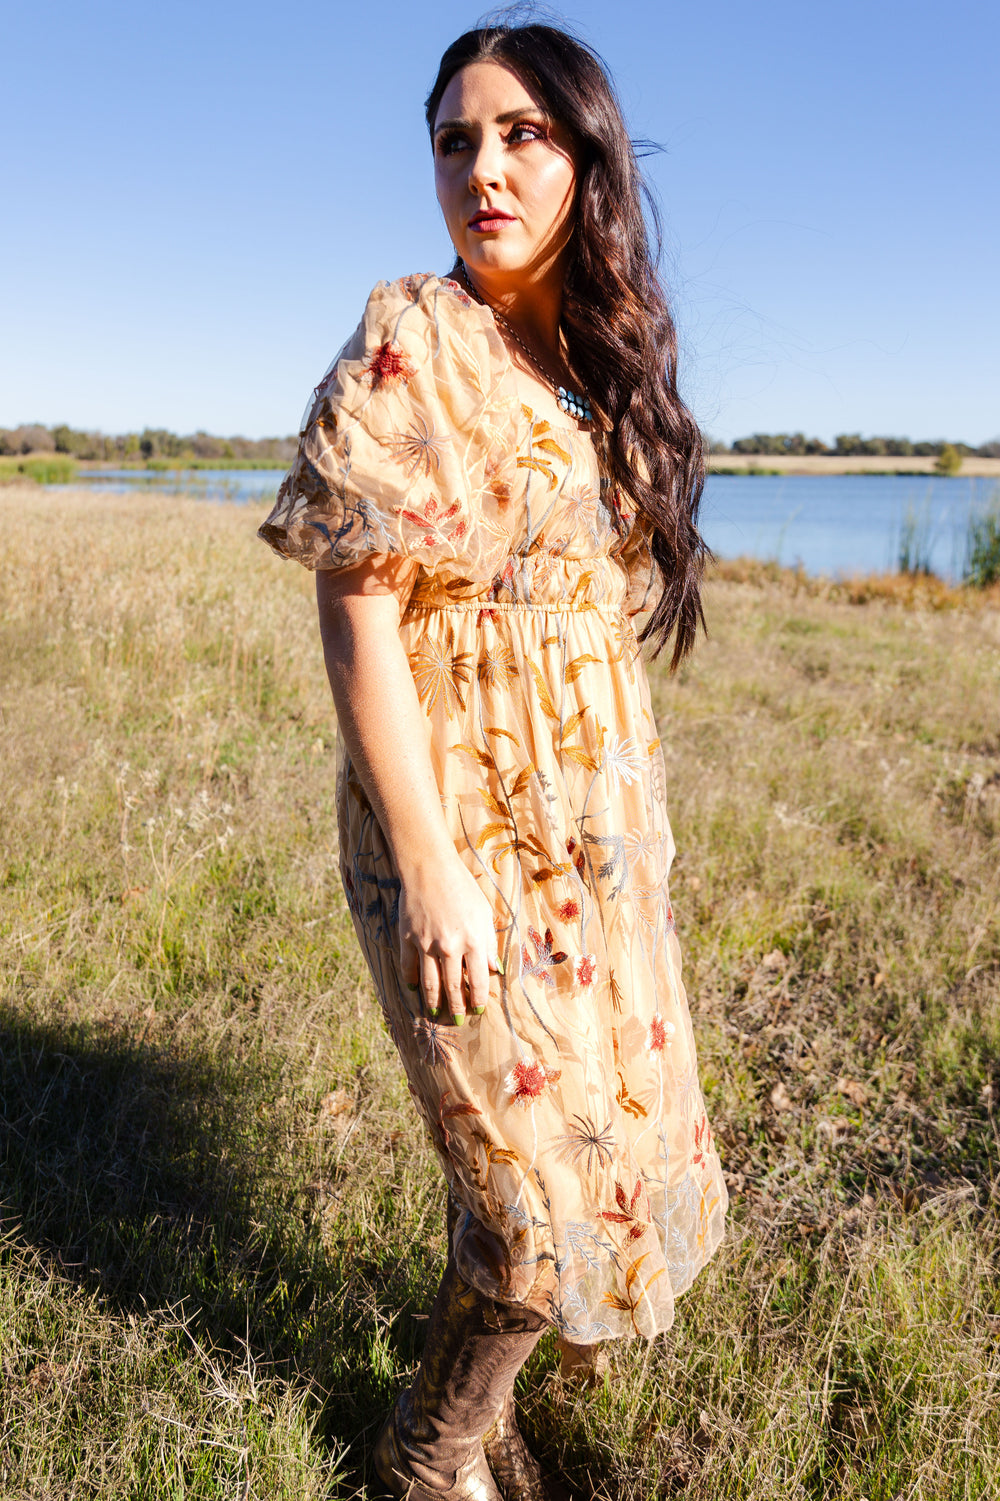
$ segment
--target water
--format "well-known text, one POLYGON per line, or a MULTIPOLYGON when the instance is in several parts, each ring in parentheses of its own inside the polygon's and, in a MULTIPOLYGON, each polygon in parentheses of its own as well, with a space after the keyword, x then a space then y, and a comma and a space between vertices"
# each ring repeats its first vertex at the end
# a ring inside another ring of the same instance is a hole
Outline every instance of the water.
MULTIPOLYGON (((708 545, 722 558, 743 555, 790 565, 801 564, 808 574, 846 575, 897 570, 900 538, 908 513, 915 518, 918 557, 944 578, 960 577, 965 554, 965 535, 970 509, 984 503, 997 488, 996 480, 913 475, 769 476, 708 476, 701 520, 708 545)), ((157 472, 130 470, 84 471, 76 482, 99 489, 175 495, 264 506, 274 498, 283 470, 194 470, 157 472)))
POLYGON ((177 496, 181 495, 214 502, 262 503, 273 500, 285 469, 242 470, 238 469, 200 469, 155 471, 128 469, 82 470, 70 486, 52 486, 57 489, 87 487, 120 493, 133 491, 139 493, 177 496))
POLYGON ((916 560, 943 578, 960 578, 965 558, 965 540, 970 510, 982 505, 997 488, 995 479, 943 478, 923 475, 745 476, 712 475, 708 478, 701 516, 702 529, 710 546, 722 559, 742 555, 789 565, 801 564, 808 574, 838 576, 898 570, 900 542, 909 515, 913 519, 916 560))

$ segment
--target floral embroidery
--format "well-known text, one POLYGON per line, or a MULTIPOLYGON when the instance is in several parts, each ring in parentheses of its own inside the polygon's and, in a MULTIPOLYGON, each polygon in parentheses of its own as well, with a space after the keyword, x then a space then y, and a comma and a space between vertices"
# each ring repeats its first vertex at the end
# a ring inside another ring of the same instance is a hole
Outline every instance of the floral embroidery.
MULTIPOLYGON (((444 446, 448 441, 447 437, 436 436, 434 430, 423 417, 417 417, 405 433, 393 433, 384 440, 385 445, 402 461, 406 473, 410 478, 419 473, 429 476, 440 468, 441 456, 444 446)), ((402 509, 401 514, 407 517, 407 512, 402 509)), ((433 536, 427 545, 433 545, 433 536)))
POLYGON ((436 1023, 425 1017, 418 1017, 413 1020, 413 1029, 423 1061, 432 1066, 440 1066, 448 1063, 452 1052, 460 1045, 452 1029, 436 1023))
POLYGON ((407 384, 416 374, 416 368, 404 350, 396 343, 389 341, 376 348, 367 367, 367 373, 374 387, 378 388, 384 385, 407 384))
POLYGON ((639 1216, 637 1210, 644 1202, 642 1178, 638 1178, 630 1198, 620 1182, 616 1183, 615 1194, 617 1209, 613 1211, 600 1211, 600 1218, 616 1225, 628 1227, 625 1237, 625 1246, 630 1245, 644 1234, 651 1220, 647 1202, 645 1219, 639 1216))
POLYGON ((673 1022, 665 1021, 658 1012, 651 1019, 646 1041, 646 1047, 648 1051, 658 1053, 663 1051, 676 1029, 673 1022))
POLYGON ((537 1059, 517 1061, 505 1082, 505 1087, 510 1095, 513 1103, 526 1107, 541 1097, 549 1087, 559 1080, 562 1071, 549 1069, 537 1059))
POLYGON ((580 987, 589 987, 593 985, 597 970, 597 963, 595 955, 581 955, 574 963, 574 980, 580 987))
POLYGON ((611 1122, 600 1129, 589 1116, 573 1115, 572 1120, 576 1123, 568 1133, 559 1139, 569 1157, 576 1161, 582 1161, 586 1155, 586 1171, 590 1175, 595 1157, 599 1167, 609 1165, 613 1161, 614 1139, 611 1122))
POLYGON ((568 955, 562 951, 554 951, 554 938, 550 929, 545 929, 544 939, 535 928, 529 925, 528 936, 535 950, 535 959, 532 958, 526 945, 522 945, 522 973, 542 980, 546 986, 552 987, 555 983, 549 971, 553 967, 566 961, 568 955))

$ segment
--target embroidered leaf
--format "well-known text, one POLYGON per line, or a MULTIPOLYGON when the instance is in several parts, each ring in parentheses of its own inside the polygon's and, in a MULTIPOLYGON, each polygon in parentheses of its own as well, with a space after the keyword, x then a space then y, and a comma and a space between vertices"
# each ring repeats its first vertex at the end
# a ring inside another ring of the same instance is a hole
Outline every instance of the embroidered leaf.
POLYGON ((532 879, 537 885, 549 880, 559 872, 549 866, 535 871, 532 875, 532 879))
POLYGON ((545 452, 553 454, 560 458, 564 463, 569 464, 571 461, 571 455, 552 438, 544 438, 533 445, 535 447, 545 452))
POLYGON ((606 1292, 601 1302, 622 1312, 632 1313, 632 1305, 625 1299, 616 1293, 606 1292))
POLYGON ((505 824, 510 824, 512 821, 509 813, 505 806, 487 789, 481 787, 477 789, 490 810, 495 813, 504 820, 505 824))
POLYGON ((628 1215, 631 1207, 625 1190, 620 1183, 616 1183, 615 1196, 617 1202, 622 1210, 628 1215))
POLYGON ((600 1217, 606 1221, 618 1224, 631 1224, 631 1216, 610 1211, 600 1211, 600 1217))
POLYGON ((488 726, 484 728, 486 734, 497 736, 502 736, 513 742, 514 746, 519 746, 520 742, 514 734, 500 727, 492 727, 488 726))
POLYGON ((558 723, 560 718, 538 666, 532 662, 528 662, 535 680, 542 709, 547 716, 558 723))
POLYGON ((625 1280, 625 1285, 627 1290, 631 1290, 632 1286, 635 1281, 643 1262, 649 1257, 650 1252, 646 1252, 630 1264, 625 1280))
POLYGON ((543 474, 548 479, 548 489, 552 490, 558 484, 558 479, 548 460, 538 460, 528 457, 519 456, 516 462, 518 468, 527 468, 543 474))
POLYGON ((598 768, 598 763, 591 757, 577 747, 562 747, 562 754, 566 757, 576 762, 591 772, 596 772, 598 768))
POLYGON ((485 768, 495 770, 496 766, 493 756, 475 746, 459 743, 449 747, 449 750, 463 752, 469 755, 485 768))
POLYGON ((490 1143, 485 1146, 489 1163, 511 1164, 518 1160, 518 1155, 514 1150, 499 1147, 490 1143))
POLYGON ((488 842, 499 835, 509 835, 509 828, 507 823, 490 823, 482 830, 476 840, 475 845, 475 850, 482 850, 488 842))
POLYGON ((482 1115, 481 1111, 470 1102, 459 1102, 451 1106, 442 1109, 440 1113, 441 1120, 472 1115, 482 1115))
POLYGON ((529 764, 519 773, 512 786, 510 792, 510 797, 513 798, 518 796, 523 793, 528 784, 535 769, 533 765, 529 764))
POLYGON ((592 664, 599 664, 600 659, 589 654, 584 654, 575 658, 567 664, 564 675, 565 684, 572 685, 578 679, 585 665, 592 664))
POLYGON ((561 734, 561 740, 564 741, 577 731, 585 717, 587 710, 581 709, 571 716, 561 734))

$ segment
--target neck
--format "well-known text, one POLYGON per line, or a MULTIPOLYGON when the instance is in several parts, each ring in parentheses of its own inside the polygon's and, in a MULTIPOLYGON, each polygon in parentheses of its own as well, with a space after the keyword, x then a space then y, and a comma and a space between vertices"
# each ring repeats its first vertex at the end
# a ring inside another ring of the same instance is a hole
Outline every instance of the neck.
POLYGON ((564 363, 560 326, 562 306, 562 270, 557 277, 550 273, 515 289, 508 287, 491 287, 489 279, 478 273, 474 274, 461 262, 464 277, 471 289, 481 300, 500 313, 521 338, 549 365, 560 369, 564 363))

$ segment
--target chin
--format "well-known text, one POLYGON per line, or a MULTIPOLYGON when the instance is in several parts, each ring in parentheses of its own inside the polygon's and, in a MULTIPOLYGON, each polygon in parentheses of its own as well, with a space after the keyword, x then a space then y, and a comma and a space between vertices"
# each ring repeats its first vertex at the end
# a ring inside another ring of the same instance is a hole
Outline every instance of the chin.
POLYGON ((481 243, 474 243, 460 253, 463 260, 473 272, 480 271, 487 276, 508 275, 516 277, 527 269, 522 256, 512 247, 506 247, 496 241, 481 243))

